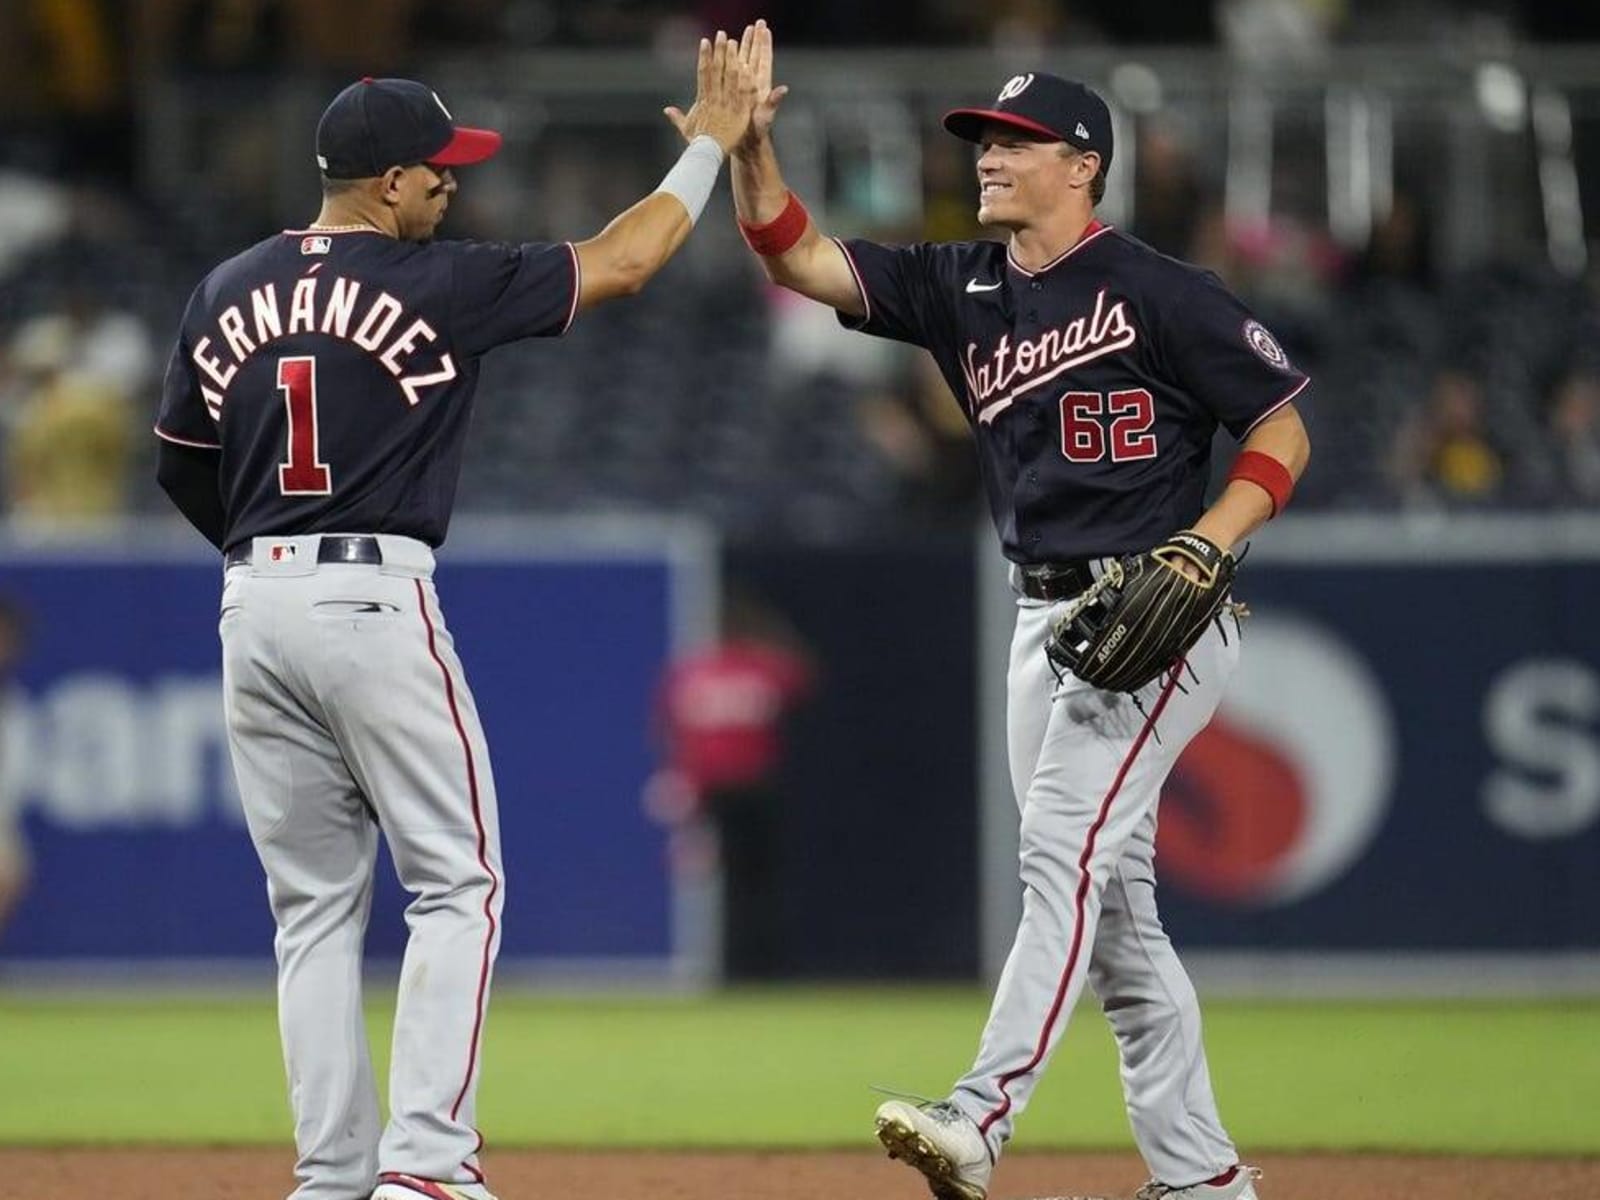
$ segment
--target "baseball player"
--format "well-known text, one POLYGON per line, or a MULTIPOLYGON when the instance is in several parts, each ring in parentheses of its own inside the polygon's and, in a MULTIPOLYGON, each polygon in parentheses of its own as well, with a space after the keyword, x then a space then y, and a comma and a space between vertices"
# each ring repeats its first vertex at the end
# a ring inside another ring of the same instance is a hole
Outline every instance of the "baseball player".
POLYGON ((640 290, 685 241, 712 191, 726 152, 748 126, 754 87, 732 41, 700 43, 696 102, 676 119, 690 143, 658 188, 585 242, 511 245, 431 240, 457 190, 455 169, 488 159, 502 143, 497 132, 457 125, 437 94, 413 80, 367 78, 341 91, 322 115, 315 138, 325 200, 313 224, 269 238, 215 268, 192 294, 168 369, 158 423, 160 481, 185 516, 224 553, 220 625, 229 744, 251 836, 265 871, 276 928, 280 1022, 298 1149, 296 1200, 488 1200, 474 1115, 483 1029, 504 893, 495 791, 483 730, 432 581, 434 551, 445 538, 482 354, 503 343, 564 333, 580 310, 640 290), (412 902, 396 1012, 387 1127, 382 1127, 361 1008, 361 952, 380 828, 412 902))
POLYGON ((1255 1200, 1255 1169, 1243 1166, 1217 1112, 1202 1048, 1197 998, 1157 916, 1153 865, 1158 793, 1175 759, 1210 718, 1241 651, 1236 620, 1211 620, 1183 663, 1134 693, 1095 689, 1046 661, 1055 617, 1099 579, 1108 562, 1170 540, 1223 553, 1283 508, 1310 452, 1293 400, 1308 383, 1269 333, 1212 275, 1162 255, 1095 218, 1113 148, 1109 110, 1086 86, 1038 71, 1010 79, 991 107, 949 112, 945 129, 978 146, 979 220, 1007 240, 897 247, 823 237, 782 181, 769 132, 784 89, 771 87, 771 34, 758 22, 740 42, 756 76, 758 103, 749 133, 735 151, 732 178, 740 226, 771 280, 835 308, 848 327, 921 346, 932 354, 972 427, 987 495, 1020 605, 1007 678, 1009 758, 1021 823, 1022 918, 973 1065, 943 1100, 918 1104, 893 1099, 877 1109, 877 1134, 890 1153, 922 1171, 939 1200, 985 1200, 993 1166, 1026 1105, 1086 982, 1094 988, 1116 1033, 1131 1127, 1153 1176, 1141 1200, 1255 1200), (1221 424, 1244 448, 1218 500, 1205 508, 1212 433, 1221 424))

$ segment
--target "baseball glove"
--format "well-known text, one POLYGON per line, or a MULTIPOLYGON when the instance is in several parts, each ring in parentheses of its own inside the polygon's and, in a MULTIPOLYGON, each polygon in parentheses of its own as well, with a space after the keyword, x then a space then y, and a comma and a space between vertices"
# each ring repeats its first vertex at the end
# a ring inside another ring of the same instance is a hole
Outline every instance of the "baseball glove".
POLYGON ((1145 553, 1126 556, 1109 564, 1102 576, 1054 618, 1045 651, 1058 674, 1069 672, 1098 689, 1133 693, 1175 666, 1194 645, 1226 603, 1237 565, 1234 557, 1194 531, 1184 529, 1145 553), (1200 579, 1190 579, 1181 569, 1183 563, 1193 564, 1200 579))

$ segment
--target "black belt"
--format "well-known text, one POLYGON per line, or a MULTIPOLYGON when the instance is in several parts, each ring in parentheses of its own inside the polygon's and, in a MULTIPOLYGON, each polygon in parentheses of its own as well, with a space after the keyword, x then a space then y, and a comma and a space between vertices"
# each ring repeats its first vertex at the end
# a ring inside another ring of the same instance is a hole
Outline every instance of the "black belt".
MULTIPOLYGON (((370 535, 321 535, 317 553, 317 564, 346 564, 381 565, 383 558, 378 538, 370 535)), ((245 541, 228 550, 224 556, 225 568, 250 564, 253 560, 253 541, 245 541)))
POLYGON ((1073 598, 1095 583, 1090 560, 1040 564, 1018 564, 1020 590, 1024 596, 1035 600, 1056 601, 1073 598))

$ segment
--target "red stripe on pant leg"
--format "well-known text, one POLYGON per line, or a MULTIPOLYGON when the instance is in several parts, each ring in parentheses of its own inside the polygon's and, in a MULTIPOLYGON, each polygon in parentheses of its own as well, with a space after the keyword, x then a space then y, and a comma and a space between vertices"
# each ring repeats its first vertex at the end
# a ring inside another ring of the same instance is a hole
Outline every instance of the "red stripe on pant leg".
MULTIPOLYGON (((476 1011, 465 1076, 449 1115, 455 1121, 472 1081, 478 1056, 478 1049, 485 1012, 485 998, 491 963, 491 953, 497 926, 491 906, 499 888, 499 879, 487 860, 487 836, 482 814, 475 761, 458 705, 452 677, 437 649, 434 625, 427 611, 422 580, 414 580, 421 614, 426 629, 429 652, 441 671, 448 705, 464 753, 472 814, 476 830, 478 860, 492 882, 483 907, 488 930, 484 943, 475 1006, 476 1011)), ((466 1162, 466 1169, 481 1183, 484 1177, 478 1169, 466 1162)), ((475 1129, 478 1140, 477 1150, 482 1150, 482 1135, 475 1129)))
POLYGON ((1133 764, 1176 687, 1182 664, 1174 671, 1120 767, 1089 829, 1084 849, 1079 859, 1080 881, 1074 898, 1074 927, 1067 961, 1033 1055, 1025 1065, 1001 1076, 997 1086, 1004 1100, 979 1122, 979 1131, 986 1136, 992 1125, 1009 1111, 1012 1101, 1006 1089, 1010 1082, 1033 1071, 1043 1059, 1055 1024, 1058 1019, 1077 965, 1081 947, 1084 909, 1090 882, 1089 868, 1098 836, 1109 816, 1111 806, 1133 764))

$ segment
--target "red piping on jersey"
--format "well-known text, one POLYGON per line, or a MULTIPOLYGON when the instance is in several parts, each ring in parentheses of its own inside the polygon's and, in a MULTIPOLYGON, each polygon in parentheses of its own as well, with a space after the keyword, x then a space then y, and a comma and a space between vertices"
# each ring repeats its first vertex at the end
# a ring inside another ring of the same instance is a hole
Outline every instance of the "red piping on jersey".
POLYGON ((578 308, 581 291, 581 264, 573 243, 567 242, 567 247, 572 258, 574 276, 572 301, 567 318, 558 336, 563 335, 569 330, 575 318, 578 308))
MULTIPOLYGON (((452 677, 437 648, 434 624, 428 613, 422 581, 418 578, 415 583, 420 613, 426 630, 429 653, 441 671, 448 707, 464 753, 473 821, 476 831, 478 860, 490 880, 490 887, 484 901, 483 910, 488 929, 484 942, 475 1005, 475 1016, 465 1076, 449 1114, 451 1120, 456 1120, 476 1071, 479 1044, 485 1013, 485 1002, 497 925, 491 906, 499 888, 498 876, 488 862, 486 829, 483 819, 475 760, 459 709, 452 677)), ((470 1163, 464 1163, 481 1184, 484 1176, 470 1163)), ((480 1150, 483 1136, 474 1128, 480 1150)))
POLYGON ((1175 690, 1185 664, 1179 661, 1120 767, 1089 829, 1084 848, 1078 860, 1080 878, 1074 901, 1074 926, 1066 965, 1060 977, 1054 1000, 1039 1035, 1034 1055, 1023 1066, 1000 1076, 997 1086, 1004 1100, 986 1115, 977 1127, 986 1136, 991 1126, 1009 1111, 1012 1101, 1006 1089, 1010 1082, 1033 1071, 1043 1059, 1075 974, 1082 945, 1084 908, 1091 878, 1089 867, 1099 834, 1108 819, 1111 807, 1130 769, 1175 690))
POLYGON ((177 437, 166 432, 158 425, 153 427, 153 431, 159 438, 172 443, 193 448, 216 450, 222 449, 221 444, 216 444, 193 441, 177 437))
POLYGON ((863 325, 871 321, 871 312, 870 299, 862 277, 849 250, 841 239, 834 236, 833 240, 843 253, 856 284, 866 310, 864 316, 860 320, 863 325))
POLYGON ((1268 418, 1288 404, 1306 388, 1310 382, 1310 377, 1305 377, 1282 399, 1269 408, 1254 420, 1241 436, 1240 440, 1246 437, 1268 418))
POLYGON ((1010 246, 1007 247, 1007 258, 1010 265, 1021 274, 1030 278, 1036 275, 1045 273, 1090 242, 1113 229, 1112 225, 1104 224, 1093 218, 1078 240, 1054 259, 1035 271, 1031 271, 1020 265, 1012 253, 1010 246))

